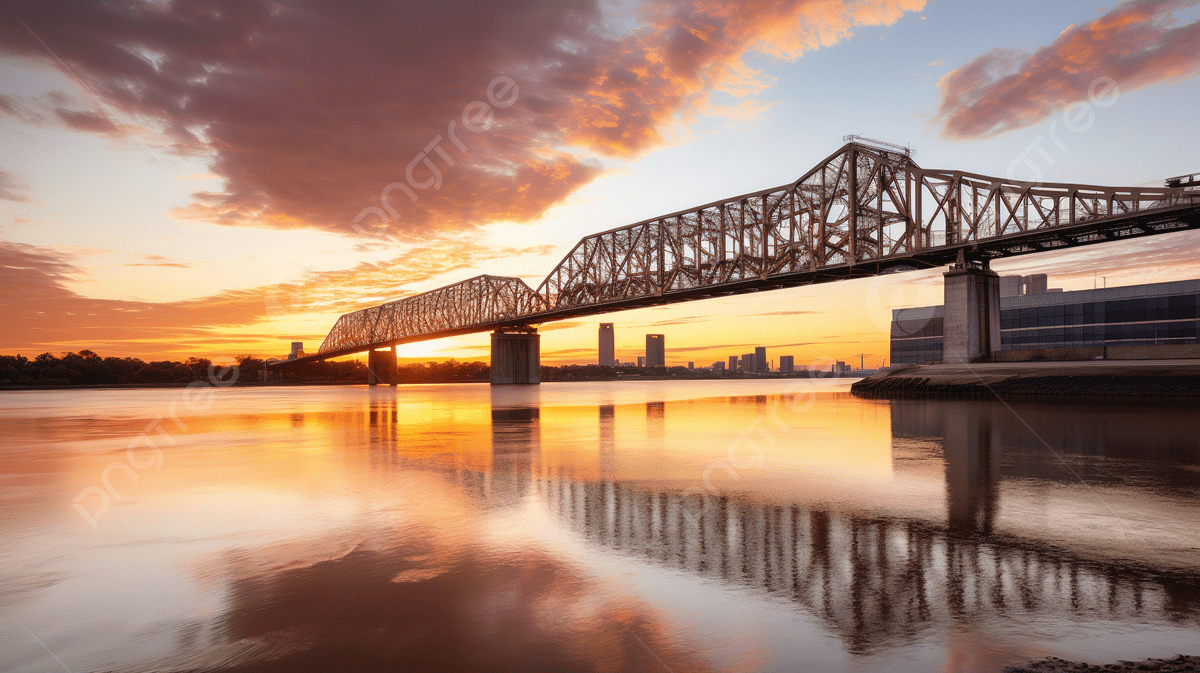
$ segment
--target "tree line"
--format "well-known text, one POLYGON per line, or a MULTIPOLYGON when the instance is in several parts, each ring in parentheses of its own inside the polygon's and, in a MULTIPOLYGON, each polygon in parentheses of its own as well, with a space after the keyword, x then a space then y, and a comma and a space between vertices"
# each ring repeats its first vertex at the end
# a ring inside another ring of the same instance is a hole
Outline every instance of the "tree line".
POLYGON ((138 358, 102 357, 90 350, 67 353, 59 357, 51 353, 42 353, 31 360, 22 355, 0 355, 0 384, 78 385, 186 383, 197 380, 207 380, 212 364, 211 359, 191 357, 182 362, 167 360, 146 362, 138 358))
MULTIPOLYGON (((209 358, 190 357, 182 361, 167 360, 149 361, 131 357, 102 357, 93 351, 87 349, 58 356, 48 352, 30 359, 22 355, 0 355, 0 385, 80 385, 181 384, 208 379, 213 363, 209 358)), ((488 364, 481 362, 453 361, 398 364, 398 382, 409 383, 486 382, 491 374, 488 364)), ((361 360, 318 361, 291 367, 281 374, 284 382, 339 382, 362 383, 367 381, 367 365, 361 360)), ((265 365, 264 360, 248 355, 235 356, 238 368, 238 384, 258 382, 265 365)))
MULTIPOLYGON (((0 384, 60 385, 171 384, 181 384, 208 379, 213 363, 209 358, 190 357, 183 361, 146 361, 136 358, 102 357, 89 349, 56 357, 53 353, 42 353, 31 360, 21 356, 0 355, 0 384)), ((652 367, 646 368, 604 367, 596 365, 541 366, 541 380, 545 382, 562 381, 611 380, 643 377, 692 379, 742 377, 743 372, 713 372, 708 369, 689 370, 683 367, 652 367)), ((405 384, 487 382, 490 376, 489 364, 480 361, 462 362, 452 360, 443 362, 405 363, 397 366, 398 382, 405 384)), ((274 379, 288 382, 365 383, 368 375, 366 362, 354 360, 312 362, 288 367, 274 379)), ((264 360, 248 355, 240 355, 235 358, 238 368, 237 384, 258 382, 265 365, 264 360)))

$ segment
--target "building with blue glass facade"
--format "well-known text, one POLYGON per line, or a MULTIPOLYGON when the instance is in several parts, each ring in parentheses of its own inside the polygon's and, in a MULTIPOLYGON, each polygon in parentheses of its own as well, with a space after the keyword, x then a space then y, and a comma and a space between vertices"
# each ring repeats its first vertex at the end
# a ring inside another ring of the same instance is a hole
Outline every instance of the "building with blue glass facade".
MULTIPOLYGON (((1001 278, 1000 320, 1001 324, 1001 351, 1018 350, 1199 344, 1200 329, 1200 280, 1194 280, 1068 292, 1046 289, 1044 276, 1001 278)), ((893 310, 890 343, 890 362, 893 367, 942 362, 943 306, 893 310)))

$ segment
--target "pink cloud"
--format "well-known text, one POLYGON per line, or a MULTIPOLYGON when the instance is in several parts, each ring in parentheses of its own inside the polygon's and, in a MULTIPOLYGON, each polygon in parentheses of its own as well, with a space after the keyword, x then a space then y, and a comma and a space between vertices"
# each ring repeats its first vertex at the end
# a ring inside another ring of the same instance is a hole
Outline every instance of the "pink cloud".
POLYGON ((1180 26, 1174 15, 1195 4, 1195 0, 1134 0, 1121 4, 1096 20, 1068 28, 1051 44, 1031 54, 996 48, 941 78, 941 102, 937 119, 943 126, 943 135, 954 140, 989 137, 1034 124, 1076 102, 1096 98, 1109 100, 1117 90, 1110 88, 1114 81, 1121 91, 1130 91, 1162 82, 1180 80, 1200 75, 1200 21, 1180 26))
MULTIPOLYGON (((0 169, 0 199, 21 202, 29 202, 33 200, 21 193, 28 188, 28 185, 23 183, 16 175, 10 172, 0 169)), ((26 222, 29 220, 22 220, 26 222)))
POLYGON ((600 168, 581 154, 633 156, 663 144, 663 127, 703 109, 714 89, 745 97, 763 88, 740 58, 750 49, 787 59, 848 37, 856 26, 890 24, 925 0, 782 0, 738 6, 701 0, 646 3, 615 21, 593 1, 551 3, 517 0, 489 2, 349 3, 338 0, 175 0, 167 2, 29 3, 7 11, 21 19, 56 55, 52 56, 17 21, 0 21, 0 53, 69 68, 99 103, 86 113, 0 98, 0 113, 39 123, 62 123, 83 131, 112 135, 118 124, 153 128, 178 151, 212 155, 211 170, 225 182, 219 191, 201 192, 178 215, 226 225, 321 229, 351 234, 350 221, 366 207, 380 207, 380 191, 393 182, 405 182, 409 163, 439 135, 442 144, 414 167, 414 183, 431 178, 430 164, 445 174, 438 187, 392 191, 388 206, 397 210, 388 233, 411 235, 470 228, 493 221, 531 221, 599 174, 600 168), (511 77, 517 89, 497 98, 508 106, 489 100, 489 82, 511 77), (490 127, 482 107, 469 107, 476 101, 490 104, 490 127), (461 146, 449 138, 451 122, 461 146))

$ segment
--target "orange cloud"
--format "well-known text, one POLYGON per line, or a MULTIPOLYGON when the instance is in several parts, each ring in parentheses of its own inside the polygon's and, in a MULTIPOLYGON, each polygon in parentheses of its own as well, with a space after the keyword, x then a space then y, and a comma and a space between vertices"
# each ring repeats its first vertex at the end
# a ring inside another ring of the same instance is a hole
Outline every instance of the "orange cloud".
POLYGON ((766 86, 740 59, 749 50, 787 59, 849 37, 856 26, 886 24, 924 6, 924 0, 776 0, 737 6, 708 0, 649 1, 632 10, 602 9, 598 2, 546 3, 510 0, 473 4, 467 12, 457 3, 347 3, 340 0, 177 0, 163 3, 29 3, 9 10, 54 51, 52 56, 16 21, 0 21, 0 55, 40 60, 54 69, 67 67, 105 112, 80 110, 60 93, 31 102, 0 96, 0 113, 35 124, 57 124, 96 134, 115 135, 122 128, 154 127, 156 138, 179 151, 212 155, 211 171, 225 182, 219 191, 198 191, 178 216, 234 226, 320 229, 354 235, 350 220, 374 207, 363 228, 377 230, 384 215, 389 235, 427 235, 494 222, 532 220, 598 175, 601 168, 581 155, 633 156, 663 144, 662 130, 679 119, 725 109, 707 102, 713 90, 744 98, 766 86), (510 77, 517 88, 498 94, 488 86, 499 77, 510 77), (384 205, 380 192, 396 182, 407 186, 393 189, 384 205))
POLYGON ((338 315, 413 293, 412 286, 432 282, 444 274, 467 270, 489 259, 543 252, 539 249, 494 248, 456 237, 416 246, 402 255, 382 263, 363 263, 346 270, 302 273, 284 282, 174 302, 147 302, 88 298, 69 289, 68 284, 83 272, 69 251, 12 243, 0 243, 0 314, 7 318, 0 330, 0 353, 28 355, 90 348, 107 356, 170 357, 189 356, 226 357, 249 351, 259 355, 274 355, 283 350, 283 342, 294 339, 319 342, 326 334, 294 334, 293 315, 327 316, 322 324, 331 324, 338 315), (276 321, 286 322, 287 334, 277 330, 276 321))
POLYGON ((995 48, 945 76, 940 80, 941 102, 937 118, 943 126, 943 136, 953 139, 985 138, 1034 124, 1075 102, 1095 98, 1113 100, 1112 81, 1124 92, 1161 82, 1184 79, 1200 75, 1200 21, 1180 26, 1174 15, 1195 5, 1195 0, 1131 0, 1093 21, 1068 28, 1050 45, 1030 54, 995 48))

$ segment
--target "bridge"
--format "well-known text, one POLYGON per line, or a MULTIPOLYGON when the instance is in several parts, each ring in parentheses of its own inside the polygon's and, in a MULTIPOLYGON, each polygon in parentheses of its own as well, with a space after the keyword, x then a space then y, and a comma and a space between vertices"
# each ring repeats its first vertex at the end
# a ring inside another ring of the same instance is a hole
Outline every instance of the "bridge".
POLYGON ((537 383, 540 357, 537 324, 643 307, 867 277, 893 272, 952 265, 946 276, 946 360, 961 362, 985 360, 999 347, 999 281, 987 264, 994 259, 1200 228, 1200 186, 1195 175, 1171 179, 1161 188, 1020 182, 956 170, 920 168, 906 148, 849 135, 845 145, 790 184, 722 200, 587 236, 577 243, 535 290, 518 277, 483 276, 340 316, 315 354, 277 364, 289 366, 368 351, 371 381, 394 382, 396 345, 476 332, 492 332, 492 383, 537 383))

